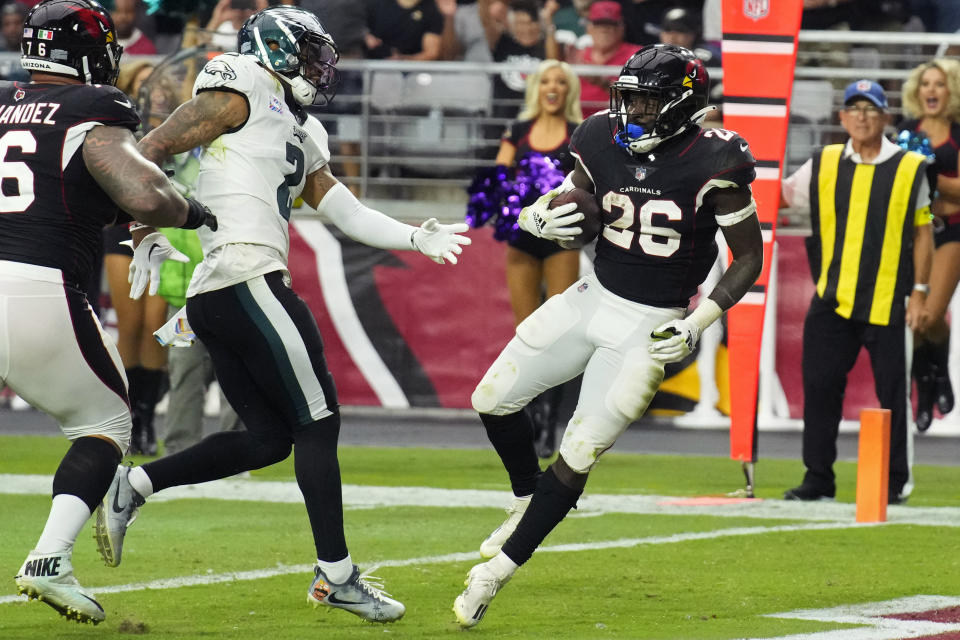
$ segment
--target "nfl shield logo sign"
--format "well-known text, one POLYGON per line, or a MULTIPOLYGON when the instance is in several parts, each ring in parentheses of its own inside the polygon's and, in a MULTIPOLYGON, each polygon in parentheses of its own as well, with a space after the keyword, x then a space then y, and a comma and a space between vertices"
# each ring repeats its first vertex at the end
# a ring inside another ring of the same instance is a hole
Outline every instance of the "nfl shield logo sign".
POLYGON ((765 17, 769 14, 769 0, 744 0, 744 15, 749 18, 755 20, 759 20, 765 17))
POLYGON ((637 167, 635 170, 635 176, 636 180, 641 181, 645 179, 647 173, 646 168, 642 167, 637 167))

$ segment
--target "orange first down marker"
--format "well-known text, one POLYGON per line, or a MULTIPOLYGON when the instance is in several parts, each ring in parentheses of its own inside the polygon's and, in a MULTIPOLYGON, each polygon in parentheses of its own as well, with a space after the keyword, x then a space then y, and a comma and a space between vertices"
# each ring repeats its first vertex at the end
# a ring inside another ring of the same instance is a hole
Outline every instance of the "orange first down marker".
POLYGON ((886 522, 887 512, 889 477, 890 430, 891 413, 889 409, 861 409, 860 423, 856 499, 856 522, 886 522))

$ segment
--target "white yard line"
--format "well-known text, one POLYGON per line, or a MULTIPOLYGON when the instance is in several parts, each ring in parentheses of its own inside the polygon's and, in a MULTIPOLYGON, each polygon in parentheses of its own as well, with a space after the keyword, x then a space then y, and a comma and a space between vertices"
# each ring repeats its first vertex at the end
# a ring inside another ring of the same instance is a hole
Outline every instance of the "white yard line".
MULTIPOLYGON (((590 494, 581 498, 574 514, 593 515, 608 513, 681 515, 702 515, 807 521, 829 521, 855 523, 855 505, 851 503, 827 502, 807 502, 776 500, 732 501, 728 504, 709 505, 678 504, 675 497, 652 495, 614 495, 590 494)), ((351 508, 420 506, 434 507, 505 508, 513 496, 507 491, 343 485, 344 507, 351 508)), ((302 503, 302 496, 296 483, 291 481, 259 481, 244 479, 225 479, 201 484, 167 489, 150 498, 149 502, 185 499, 210 499, 294 503, 302 503)), ((888 508, 888 523, 960 527, 960 507, 914 507, 906 505, 893 505, 888 508)), ((51 495, 52 476, 8 474, 0 474, 0 494, 51 495)))
MULTIPOLYGON (((812 523, 808 524, 765 527, 740 527, 701 532, 681 533, 665 536, 659 536, 543 546, 538 549, 538 553, 585 551, 615 548, 627 548, 644 545, 656 545, 770 533, 852 528, 858 525, 847 523, 812 523)), ((89 588, 97 594, 127 592, 134 591, 172 589, 192 586, 264 579, 276 576, 294 574, 309 574, 314 570, 311 564, 297 565, 279 565, 273 568, 215 574, 204 574, 161 579, 154 581, 96 587, 89 588)), ((375 567, 400 567, 481 560, 480 552, 472 551, 430 556, 374 562, 375 567)), ((26 600, 26 596, 0 596, 0 604, 26 600)))
MULTIPOLYGON (((798 520, 807 523, 772 526, 734 527, 661 536, 551 545, 539 548, 537 553, 558 553, 678 543, 785 532, 847 529, 868 526, 855 523, 855 505, 842 503, 804 503, 776 500, 761 500, 715 505, 694 505, 666 496, 612 495, 590 495, 581 499, 575 515, 590 516, 614 513, 681 515, 707 515, 745 518, 798 520)), ((935 596, 917 596, 883 603, 870 603, 824 610, 801 610, 769 615, 773 617, 866 625, 861 627, 807 634, 797 634, 769 640, 887 640, 960 630, 960 625, 916 620, 903 621, 879 617, 884 614, 932 609, 941 606, 955 606, 960 600, 935 596)), ((454 490, 420 487, 380 487, 345 485, 343 489, 344 507, 355 509, 411 506, 503 508, 512 498, 508 491, 454 490)), ((169 489, 150 498, 150 503, 184 499, 211 499, 295 503, 302 503, 302 496, 295 482, 255 481, 244 479, 227 479, 198 485, 169 489)), ((169 589, 263 579, 284 575, 312 573, 312 564, 302 564, 224 573, 181 576, 150 581, 97 587, 91 590, 98 594, 169 589)), ((888 510, 888 523, 960 527, 960 509, 892 506, 888 510)), ((0 474, 0 494, 51 495, 52 476, 0 474)), ((478 551, 379 561, 379 567, 401 567, 480 560, 478 551)), ((25 596, 0 595, 0 604, 26 601, 25 596)))

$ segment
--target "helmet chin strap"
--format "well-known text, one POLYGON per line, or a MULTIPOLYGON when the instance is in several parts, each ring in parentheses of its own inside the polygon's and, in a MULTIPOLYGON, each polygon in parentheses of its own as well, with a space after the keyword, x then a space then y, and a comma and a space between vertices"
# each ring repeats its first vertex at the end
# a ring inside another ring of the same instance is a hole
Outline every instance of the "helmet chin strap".
POLYGON ((316 98, 318 91, 316 87, 299 74, 292 79, 282 74, 276 74, 291 88, 291 92, 295 100, 300 104, 306 106, 313 104, 316 98))
MULTIPOLYGON (((716 110, 717 106, 707 106, 691 115, 689 119, 670 135, 662 136, 657 135, 652 131, 648 134, 643 126, 627 123, 624 130, 615 137, 618 145, 635 154, 642 154, 650 151, 663 142, 682 133, 691 126, 700 124, 709 112, 716 110)), ((670 107, 669 104, 664 110, 670 107)))

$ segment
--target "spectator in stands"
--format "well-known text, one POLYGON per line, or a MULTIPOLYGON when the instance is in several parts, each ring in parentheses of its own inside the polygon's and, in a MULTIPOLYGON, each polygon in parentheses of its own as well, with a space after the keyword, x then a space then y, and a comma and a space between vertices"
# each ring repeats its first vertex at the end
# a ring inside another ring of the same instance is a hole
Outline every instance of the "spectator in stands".
POLYGON ((111 13, 115 24, 119 44, 124 47, 124 54, 133 54, 152 55, 158 53, 153 43, 136 25, 142 14, 142 5, 141 0, 114 0, 114 7, 111 13))
POLYGON ((931 426, 934 405, 943 416, 953 410, 954 398, 948 367, 950 328, 946 321, 946 311, 960 278, 960 153, 960 63, 953 59, 936 59, 914 68, 903 87, 903 108, 909 119, 901 123, 900 129, 912 138, 924 137, 928 141, 923 152, 932 154, 932 161, 928 170, 933 195, 932 211, 935 215, 934 232, 935 250, 926 303, 929 322, 926 331, 915 333, 912 373, 917 385, 917 429, 923 432, 931 426))
POLYGON ((365 37, 366 57, 373 59, 416 60, 426 61, 439 60, 441 55, 441 43, 444 21, 434 0, 367 0, 367 23, 369 30, 365 37))
POLYGON ((701 38, 699 21, 696 15, 683 7, 674 7, 665 13, 660 22, 660 32, 659 39, 661 43, 677 45, 690 50, 706 65, 716 67, 721 65, 719 47, 715 48, 703 42, 701 38))
MULTIPOLYGON (((589 8, 594 0, 573 0, 569 2, 562 2, 553 17, 553 24, 556 30, 556 40, 561 47, 576 48, 588 47, 587 43, 579 43, 580 39, 586 36, 586 30, 589 8)), ((565 54, 561 53, 560 57, 565 59, 565 54)))
POLYGON ((15 1, 4 4, 0 13, 0 32, 2 32, 2 47, 1 51, 20 52, 20 44, 22 36, 24 21, 29 8, 23 3, 15 1))
POLYGON ((801 29, 849 29, 855 27, 858 23, 860 18, 856 0, 804 0, 802 16, 801 29))
MULTIPOLYGON (((642 45, 652 44, 659 41, 660 20, 665 11, 682 3, 677 0, 622 0, 621 4, 623 11, 623 19, 625 27, 625 37, 626 41, 642 45)), ((688 2, 684 6, 692 3, 688 2)))
POLYGON ((488 4, 483 2, 472 2, 460 5, 456 0, 436 0, 437 6, 444 18, 441 47, 441 57, 445 60, 461 60, 473 62, 489 62, 493 61, 491 49, 487 42, 486 35, 480 15, 480 9, 488 4))
MULTIPOLYGON (((624 41, 625 28, 620 4, 612 0, 596 0, 590 7, 588 14, 589 20, 587 30, 592 39, 592 45, 583 49, 575 50, 568 60, 571 64, 609 66, 622 66, 641 47, 624 41)), ((609 83, 616 78, 605 76, 581 76, 581 101, 584 117, 588 117, 594 113, 609 106, 609 83)))
MULTIPOLYGON (((532 67, 547 57, 546 34, 540 19, 540 7, 535 0, 514 0, 509 6, 501 0, 478 0, 478 8, 489 48, 494 62, 522 64, 532 67)), ((494 77, 493 94, 494 99, 493 114, 496 118, 512 119, 516 117, 524 98, 526 87, 526 73, 519 71, 504 71, 494 77)), ((555 0, 551 6, 556 9, 555 0)))
POLYGON ((912 14, 918 16, 923 23, 925 29, 929 32, 954 33, 960 31, 960 0, 910 0, 910 10, 912 14))
MULTIPOLYGON (((360 181, 361 128, 359 115, 362 110, 363 79, 361 70, 340 69, 340 79, 337 86, 336 100, 328 105, 310 110, 313 115, 322 121, 330 136, 335 139, 331 143, 341 157, 339 175, 343 176, 343 181, 355 196, 360 196, 360 181)), ((368 31, 366 6, 364 0, 301 0, 300 8, 313 12, 320 20, 337 45, 341 60, 364 58, 364 38, 368 31)))
POLYGON ((206 27, 210 45, 222 51, 235 51, 237 44, 237 35, 244 22, 257 11, 268 7, 267 0, 219 0, 214 9, 206 27))
MULTIPOLYGON (((0 42, 0 51, 20 52, 20 43, 22 35, 24 22, 28 9, 26 5, 15 1, 4 4, 0 12, 0 34, 2 34, 2 42, 0 42)), ((20 81, 27 82, 30 78, 29 73, 22 69, 19 58, 13 57, 0 63, 0 79, 12 81, 20 81)))
POLYGON ((840 121, 849 136, 848 142, 824 147, 782 183, 782 198, 788 206, 810 206, 812 233, 807 244, 816 289, 804 322, 802 365, 804 394, 802 455, 806 471, 802 484, 785 492, 785 500, 833 500, 836 490, 833 466, 837 456, 836 445, 847 377, 863 347, 869 353, 880 406, 891 411, 889 486, 888 503, 895 504, 906 501, 911 486, 907 446, 908 383, 906 369, 905 329, 924 330, 927 322, 925 304, 933 251, 925 157, 904 150, 884 137, 888 105, 884 91, 878 83, 860 79, 846 87, 840 121))
MULTIPOLYGON (((528 78, 524 107, 516 121, 510 124, 504 134, 496 160, 497 165, 515 168, 519 160, 532 155, 544 155, 558 160, 561 172, 565 175, 573 170, 575 161, 568 148, 571 134, 583 118, 580 106, 580 82, 568 64, 554 60, 544 60, 528 78)), ((545 298, 561 293, 579 278, 579 250, 562 248, 556 243, 539 238, 519 229, 517 235, 509 238, 506 253, 506 279, 516 326, 541 305, 545 298)), ((546 391, 528 405, 535 431, 538 454, 542 459, 552 456, 556 448, 555 435, 564 384, 546 391)))

